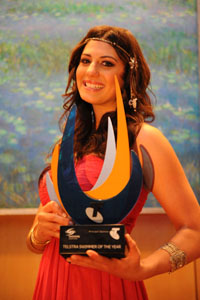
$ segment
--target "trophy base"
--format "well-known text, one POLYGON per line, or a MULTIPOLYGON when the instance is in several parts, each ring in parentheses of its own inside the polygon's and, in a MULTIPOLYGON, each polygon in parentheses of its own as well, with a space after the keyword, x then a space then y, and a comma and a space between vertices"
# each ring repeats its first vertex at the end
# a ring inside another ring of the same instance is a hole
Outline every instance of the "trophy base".
POLYGON ((86 255, 86 250, 93 250, 97 252, 101 255, 111 258, 121 258, 125 257, 125 236, 124 238, 125 230, 124 225, 119 224, 115 225, 109 224, 103 225, 81 225, 65 226, 61 226, 60 231, 60 254, 65 258, 66 258, 74 254, 79 255, 86 255))

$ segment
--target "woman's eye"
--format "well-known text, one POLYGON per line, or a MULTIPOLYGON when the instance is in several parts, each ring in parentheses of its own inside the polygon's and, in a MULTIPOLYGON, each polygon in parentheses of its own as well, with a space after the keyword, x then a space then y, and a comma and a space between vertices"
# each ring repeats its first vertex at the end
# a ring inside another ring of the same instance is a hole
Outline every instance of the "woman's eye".
POLYGON ((80 61, 81 63, 86 64, 90 63, 90 60, 85 58, 82 58, 80 61))
POLYGON ((115 65, 111 62, 109 61, 103 61, 102 64, 107 67, 111 67, 115 65))

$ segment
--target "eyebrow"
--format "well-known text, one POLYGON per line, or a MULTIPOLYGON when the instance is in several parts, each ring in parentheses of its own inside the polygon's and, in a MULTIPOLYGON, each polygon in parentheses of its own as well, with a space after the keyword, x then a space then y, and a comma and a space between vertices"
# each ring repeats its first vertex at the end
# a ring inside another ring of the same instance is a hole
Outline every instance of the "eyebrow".
MULTIPOLYGON (((105 56, 100 56, 100 58, 110 58, 116 61, 117 63, 118 61, 118 60, 112 56, 104 55, 105 56)), ((86 53, 83 53, 81 54, 89 57, 91 57, 91 55, 86 53)))

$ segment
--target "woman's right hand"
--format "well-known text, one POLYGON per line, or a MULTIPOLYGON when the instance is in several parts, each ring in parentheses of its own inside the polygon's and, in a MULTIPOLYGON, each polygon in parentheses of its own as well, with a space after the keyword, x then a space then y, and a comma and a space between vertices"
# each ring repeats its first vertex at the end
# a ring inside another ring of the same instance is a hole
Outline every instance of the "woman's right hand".
POLYGON ((56 202, 52 201, 51 201, 44 205, 45 206, 40 205, 40 206, 37 213, 35 223, 37 224, 34 231, 34 235, 35 239, 41 243, 45 242, 52 239, 53 238, 59 238, 60 236, 60 226, 67 226, 71 220, 71 219, 65 212, 56 202))

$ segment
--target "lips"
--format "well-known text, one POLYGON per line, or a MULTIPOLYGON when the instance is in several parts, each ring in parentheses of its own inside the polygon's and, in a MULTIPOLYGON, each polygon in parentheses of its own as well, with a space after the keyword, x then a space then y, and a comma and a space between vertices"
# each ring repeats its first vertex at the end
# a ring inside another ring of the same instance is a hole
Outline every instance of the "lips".
POLYGON ((83 81, 84 86, 90 89, 95 90, 99 90, 103 88, 105 86, 103 84, 95 82, 89 81, 85 81, 87 80, 83 81))

